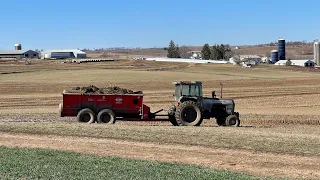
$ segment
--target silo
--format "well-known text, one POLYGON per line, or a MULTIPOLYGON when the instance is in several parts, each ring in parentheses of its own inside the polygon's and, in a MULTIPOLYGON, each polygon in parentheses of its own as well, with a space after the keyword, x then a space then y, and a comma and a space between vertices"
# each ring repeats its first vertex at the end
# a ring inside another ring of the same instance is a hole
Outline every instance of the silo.
POLYGON ((15 50, 22 50, 22 45, 20 44, 15 44, 15 50))
POLYGON ((278 42, 278 60, 284 60, 286 59, 285 55, 286 57, 286 44, 285 39, 279 39, 278 42))
POLYGON ((314 41, 314 60, 318 67, 320 64, 320 43, 316 41, 315 43, 314 41))
POLYGON ((278 57, 278 50, 272 50, 271 53, 271 63, 273 63, 273 64, 277 62, 279 60, 278 57))

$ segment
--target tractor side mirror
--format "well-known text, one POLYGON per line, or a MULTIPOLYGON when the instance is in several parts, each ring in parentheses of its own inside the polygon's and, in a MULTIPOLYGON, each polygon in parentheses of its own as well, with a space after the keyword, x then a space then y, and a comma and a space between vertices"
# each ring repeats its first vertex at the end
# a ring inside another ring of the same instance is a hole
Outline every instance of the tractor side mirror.
POLYGON ((215 91, 212 91, 212 98, 216 98, 216 96, 215 91))

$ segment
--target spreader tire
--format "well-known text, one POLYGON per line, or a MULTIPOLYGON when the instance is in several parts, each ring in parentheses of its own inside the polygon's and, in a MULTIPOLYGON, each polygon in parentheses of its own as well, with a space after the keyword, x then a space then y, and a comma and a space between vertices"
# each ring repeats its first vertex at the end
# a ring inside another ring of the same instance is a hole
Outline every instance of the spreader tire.
POLYGON ((94 123, 95 121, 95 115, 93 111, 87 108, 86 109, 82 109, 82 110, 78 112, 77 119, 78 122, 87 123, 94 123))
POLYGON ((108 109, 103 109, 105 110, 101 110, 98 114, 97 119, 98 123, 114 124, 116 120, 116 116, 114 112, 112 110, 108 109))
POLYGON ((59 106, 59 113, 60 117, 63 117, 63 103, 60 103, 59 106))

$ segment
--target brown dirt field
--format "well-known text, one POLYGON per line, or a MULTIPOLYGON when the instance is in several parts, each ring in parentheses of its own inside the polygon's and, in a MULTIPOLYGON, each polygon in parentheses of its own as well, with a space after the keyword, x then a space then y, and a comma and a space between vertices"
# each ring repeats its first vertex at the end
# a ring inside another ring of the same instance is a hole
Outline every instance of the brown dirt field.
POLYGON ((224 169, 253 174, 262 177, 268 177, 313 178, 320 178, 320 172, 318 168, 320 165, 320 157, 303 157, 299 156, 264 153, 255 153, 243 150, 215 149, 196 146, 172 145, 150 143, 125 141, 108 139, 104 139, 69 137, 38 135, 17 134, 1 133, 0 140, 0 145, 14 147, 47 148, 61 150, 67 150, 84 153, 108 156, 117 156, 126 158, 130 158, 161 161, 170 162, 176 162, 201 165, 213 168, 224 169))

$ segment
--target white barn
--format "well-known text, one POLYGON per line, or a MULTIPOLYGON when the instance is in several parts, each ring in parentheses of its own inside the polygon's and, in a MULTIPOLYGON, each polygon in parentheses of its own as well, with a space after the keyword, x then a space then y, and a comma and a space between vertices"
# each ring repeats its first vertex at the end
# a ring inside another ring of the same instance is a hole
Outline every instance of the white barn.
POLYGON ((46 50, 41 52, 41 59, 59 59, 76 58, 86 58, 87 56, 88 55, 84 52, 80 50, 76 49, 63 49, 59 50, 46 50))
POLYGON ((39 53, 35 51, 31 50, 0 50, 0 58, 14 58, 18 59, 27 58, 39 58, 39 53))
MULTIPOLYGON (((314 61, 310 60, 289 60, 291 61, 291 65, 294 66, 310 67, 314 67, 316 65, 314 61)), ((286 65, 286 64, 288 60, 279 60, 279 61, 274 64, 276 65, 286 65)))

